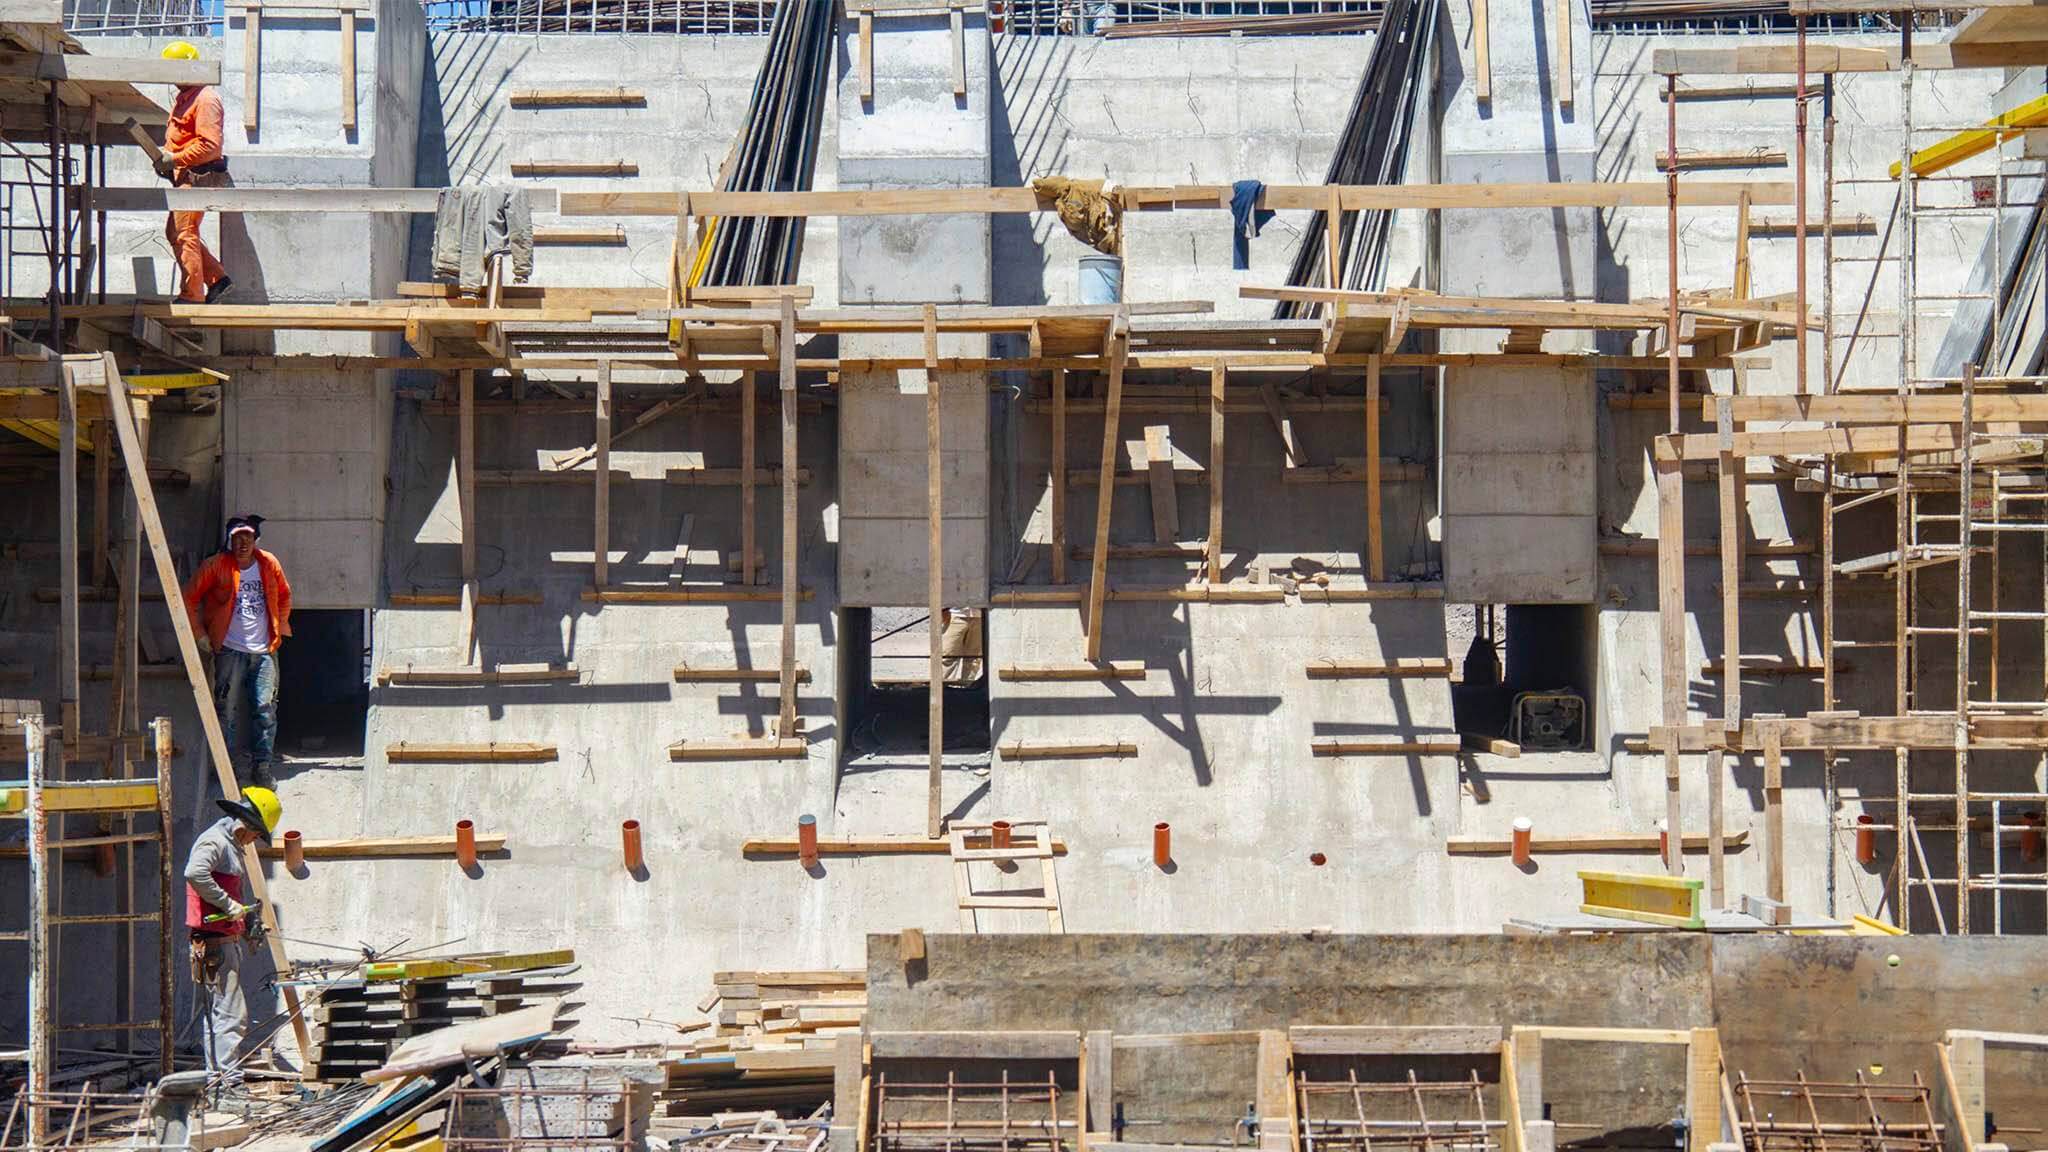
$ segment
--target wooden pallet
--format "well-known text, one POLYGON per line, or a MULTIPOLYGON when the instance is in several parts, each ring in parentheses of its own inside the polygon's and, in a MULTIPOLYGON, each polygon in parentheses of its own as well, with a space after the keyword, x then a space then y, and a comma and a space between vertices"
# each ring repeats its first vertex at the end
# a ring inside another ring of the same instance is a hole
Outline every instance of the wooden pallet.
POLYGON ((954 863, 956 896, 962 932, 980 933, 978 914, 982 910, 1045 911, 1048 933, 1064 932, 1062 910, 1055 868, 1055 839, 1048 824, 1042 821, 1011 822, 1009 848, 994 848, 992 824, 954 824, 949 830, 950 853, 954 863), (974 886, 974 864, 1026 860, 1040 860, 1042 881, 1037 889, 978 891, 974 886))

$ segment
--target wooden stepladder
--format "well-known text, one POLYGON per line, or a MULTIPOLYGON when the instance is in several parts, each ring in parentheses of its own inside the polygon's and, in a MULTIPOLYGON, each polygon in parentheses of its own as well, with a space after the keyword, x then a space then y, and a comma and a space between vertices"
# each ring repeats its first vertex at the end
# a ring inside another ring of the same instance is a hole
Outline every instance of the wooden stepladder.
POLYGON ((981 910, 1045 911, 1048 933, 1063 933, 1063 918, 1055 868, 1055 839, 1047 823, 1040 821, 989 824, 954 824, 948 829, 961 931, 968 933, 980 933, 978 914, 981 910), (1001 888, 982 891, 975 889, 975 864, 982 864, 1003 874, 1016 866, 1008 863, 1034 859, 1041 862, 1041 881, 1037 888, 1001 888))

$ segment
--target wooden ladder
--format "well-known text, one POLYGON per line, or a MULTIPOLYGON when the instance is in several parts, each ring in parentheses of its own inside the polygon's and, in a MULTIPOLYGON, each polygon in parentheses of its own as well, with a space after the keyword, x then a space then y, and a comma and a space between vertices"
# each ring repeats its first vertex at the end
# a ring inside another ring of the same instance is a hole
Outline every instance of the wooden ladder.
POLYGON ((994 847, 994 827, 990 824, 953 824, 949 836, 961 930, 966 933, 980 933, 979 910, 1045 911, 1048 933, 1063 933, 1062 909, 1055 870, 1054 845, 1056 841, 1047 822, 1029 821, 1010 823, 1010 846, 994 847), (1003 871, 1003 861, 1040 860, 1041 880, 1038 888, 975 890, 973 865, 988 862, 1003 871))

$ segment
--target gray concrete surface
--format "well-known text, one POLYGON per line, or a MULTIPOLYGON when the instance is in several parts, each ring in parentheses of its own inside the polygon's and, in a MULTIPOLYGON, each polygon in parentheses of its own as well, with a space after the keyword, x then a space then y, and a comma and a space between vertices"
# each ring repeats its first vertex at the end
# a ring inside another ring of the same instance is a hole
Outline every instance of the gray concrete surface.
MULTIPOLYGON (((484 662, 573 661, 577 685, 500 691, 385 689, 373 696, 363 763, 296 771, 283 782, 288 822, 310 837, 439 833, 464 816, 511 845, 468 876, 446 861, 317 862, 304 880, 275 876, 297 956, 339 944, 580 949, 591 1003, 582 1032, 595 1039, 649 1034, 621 1017, 674 1015, 721 968, 860 964, 866 932, 958 924, 946 866, 930 858, 831 858, 812 876, 790 861, 742 861, 738 844, 814 812, 827 832, 907 832, 923 827, 923 765, 840 768, 838 579, 848 505, 839 413, 830 404, 802 415, 802 604, 798 632, 809 755, 804 761, 672 765, 670 741, 765 732, 776 706, 767 687, 673 683, 676 663, 773 665, 776 605, 588 605, 592 497, 587 486, 485 488, 478 531, 485 590, 539 591, 543 603, 481 610, 484 662), (381 750, 397 741, 553 741, 561 756, 547 765, 390 765, 381 750), (617 863, 618 822, 642 820, 649 874, 629 877, 617 863)), ((948 770, 944 807, 960 817, 1048 818, 1074 848, 1058 867, 1072 931, 1491 931, 1509 916, 1575 906, 1577 868, 1650 868, 1648 856, 1543 856, 1525 873, 1499 858, 1444 856, 1446 835, 1502 835, 1519 814, 1545 832, 1648 832, 1663 812, 1660 766, 1620 746, 1657 719, 1654 560, 1599 557, 1594 750, 1520 758, 1312 758, 1314 737, 1440 739, 1452 726, 1442 681, 1307 681, 1311 662, 1461 654, 1436 600, 1287 605, 1111 604, 1103 654, 1148 663, 1144 682, 991 685, 992 736, 1003 740, 1131 740, 1136 757, 948 770), (1151 865, 1150 825, 1173 825, 1174 869, 1151 865)), ((345 143, 314 96, 335 84, 318 25, 266 28, 264 132, 235 161, 245 182, 438 183, 502 175, 514 158, 636 156, 644 184, 706 184, 739 121, 761 46, 758 38, 612 37, 432 36, 388 6, 364 27, 364 131, 345 143), (509 90, 589 84, 592 76, 647 90, 645 108, 568 113, 509 110, 509 90)), ((452 413, 423 399, 432 381, 239 375, 217 421, 197 418, 158 447, 196 482, 166 510, 196 560, 228 506, 254 499, 291 510, 267 535, 326 604, 375 604, 373 666, 449 666, 463 659, 456 612, 389 606, 388 592, 453 586, 458 574, 452 413), (285 413, 294 436, 264 435, 285 413)), ((1062 171, 1143 183, 1320 180, 1369 41, 1357 37, 1143 41, 1000 38, 971 54, 966 121, 982 118, 994 183, 1062 171)), ((1051 217, 996 217, 984 239, 925 235, 948 260, 944 275, 860 282, 893 232, 812 225, 803 276, 819 297, 1071 302, 1076 244, 1051 217), (971 295, 978 252, 986 252, 984 295, 971 295)), ((684 513, 702 566, 719 564, 739 546, 737 491, 662 484, 664 467, 738 465, 737 415, 727 406, 658 423, 615 454, 612 536, 617 579, 663 581, 684 513)), ((1365 527, 1361 486, 1287 483, 1269 422, 1233 415, 1225 446, 1227 574, 1316 565, 1355 580, 1365 527)), ((227 222, 222 251, 252 270, 249 300, 380 296, 420 269, 415 222, 246 218, 227 222)), ((1130 220, 1129 299, 1216 298, 1221 315, 1264 315, 1234 288, 1280 280, 1307 214, 1282 214, 1253 246, 1253 269, 1230 272, 1225 215, 1175 211, 1130 220)), ((1817 756, 1794 754, 1787 771, 1788 888, 1797 908, 1886 915, 1882 870, 1858 867, 1831 826, 1891 791, 1890 757, 1852 757, 1838 772, 1843 811, 1829 811, 1817 756)), ((1044 382, 1000 378, 989 416, 988 575, 1033 584, 1049 580, 1048 421, 1025 402, 1044 382)), ((828 104, 819 186, 852 179, 964 184, 941 132, 916 156, 870 133, 895 108, 925 110, 942 78, 905 47, 929 29, 880 21, 876 121, 847 125, 845 98, 828 104)), ((1663 139, 1646 60, 1657 45, 1725 40, 1598 36, 1577 53, 1600 179, 1647 179, 1663 139)), ((22 592, 55 581, 47 486, 19 500, 6 525, 21 558, 0 627, 32 675, 21 691, 54 699, 46 662, 51 611, 22 592)), ((1595 405, 1600 531, 1654 533, 1646 446, 1662 415, 1595 405)), ((1662 210, 1602 212, 1594 243, 1599 297, 1626 300, 1664 291, 1662 210)), ((543 284, 659 284, 668 222, 628 220, 626 249, 542 249, 543 284)), ((1083 623, 1073 606, 996 607, 989 616, 989 665, 1078 660, 1083 623)), ((1895 77, 1844 80, 1840 171, 1874 177, 1897 152, 1895 77)), ((1434 577, 1444 565, 1433 469, 1387 489, 1387 556, 1395 574, 1434 577)), ((527 466, 590 441, 589 417, 558 409, 480 420, 480 467, 527 466)), ((1681 110, 1686 148, 1790 144, 1786 102, 1762 99, 1681 110)), ((1435 383, 1390 372, 1384 453, 1431 464, 1437 456, 1435 383)), ((1747 656, 1806 656, 1818 642, 1806 602, 1750 600, 1742 628, 1747 656)), ((1816 538, 1814 498, 1754 475, 1744 501, 1754 539, 1816 538)), ((1734 213, 1713 210, 1683 223, 1683 289, 1727 283, 1734 213)), ((170 284, 159 221, 112 228, 117 287, 170 284)), ((1720 655, 1712 562, 1688 564, 1689 666, 1720 655)), ((1361 417, 1296 420, 1314 464, 1363 454, 1361 417)), ((1923 285, 1961 277, 1979 248, 1962 225, 1923 244, 1923 285)), ((1984 107, 2003 81, 1957 72, 1923 78, 1926 105, 1984 107)), ((1761 834, 1760 769, 1730 758, 1728 827, 1761 834)), ((1889 659, 1859 652, 1842 705, 1889 711, 1889 659)), ((1431 229, 1417 221, 1398 230, 1395 284, 1430 282, 1431 229)), ((1747 706, 1794 712, 1819 705, 1815 684, 1750 685, 1747 706)), ((1757 239, 1757 292, 1788 288, 1790 240, 1757 239)), ((298 333, 240 351, 390 348, 369 339, 298 333)), ((1150 537, 1143 490, 1122 491, 1111 538, 1150 537)), ((1163 584, 1188 575, 1178 561, 1118 561, 1114 580, 1163 584)), ((198 756, 180 757, 181 820, 207 815, 198 756)), ((1985 758, 1986 780, 2038 789, 2038 762, 1985 758)), ((1100 424, 1077 415, 1068 430, 1071 467, 1095 462, 1100 424)), ((176 681, 146 681, 144 711, 190 718, 176 681)), ((1706 485, 1688 485, 1689 535, 1710 539, 1716 516, 1706 485)), ((1730 893, 1761 889, 1762 858, 1752 849, 1729 857, 1730 893)), ((1747 385, 1787 391, 1791 346, 1780 342, 1747 385)), ((769 571, 779 571, 777 502, 766 492, 757 513, 769 571)), ((2012 558, 2003 573, 2014 603, 2038 592, 2039 564, 2012 558)), ((1208 452, 1204 419, 1161 418, 1197 462, 1208 452)), ((1358 396, 1353 377, 1279 379, 1304 395, 1358 396)), ((1703 765, 1686 776, 1685 825, 1705 827, 1703 765)), ((1883 188, 1856 185, 1837 209, 1885 216, 1883 188)), ((1074 487, 1068 536, 1087 540, 1095 497, 1074 487)), ((1856 363, 1859 385, 1890 387, 1885 350, 1856 363)), ((1812 574, 1811 562, 1755 559, 1750 576, 1812 574)), ((1182 524, 1205 525, 1205 488, 1182 489, 1182 524)), ((660 386, 637 376, 620 382, 622 412, 660 386)), ((2009 659, 2037 668, 2039 641, 2008 637, 2009 659)), ((2039 904, 2012 900, 2008 925, 2039 927, 2039 904)), ((1694 677, 1696 714, 1718 710, 1718 686, 1694 677)), ((763 463, 775 457, 775 406, 762 404, 763 463)), ((1865 542, 1889 537, 1874 518, 1844 525, 1865 542)), ((34 291, 34 261, 15 261, 17 292, 34 291)), ((1881 325, 1889 279, 1878 278, 1871 325, 1881 325)), ((1930 756, 1913 779, 1938 784, 1944 765, 1930 756)), ((1945 678, 1929 654, 1930 702, 1945 678)))

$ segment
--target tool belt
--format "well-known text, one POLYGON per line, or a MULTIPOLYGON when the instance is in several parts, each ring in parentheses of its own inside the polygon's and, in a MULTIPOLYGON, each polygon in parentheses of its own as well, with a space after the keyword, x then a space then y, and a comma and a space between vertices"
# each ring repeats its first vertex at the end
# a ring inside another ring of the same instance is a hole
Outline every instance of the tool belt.
POLYGON ((191 976, 195 985, 211 988, 217 984, 221 970, 234 954, 229 950, 239 948, 239 937, 193 934, 190 938, 189 956, 191 976))

